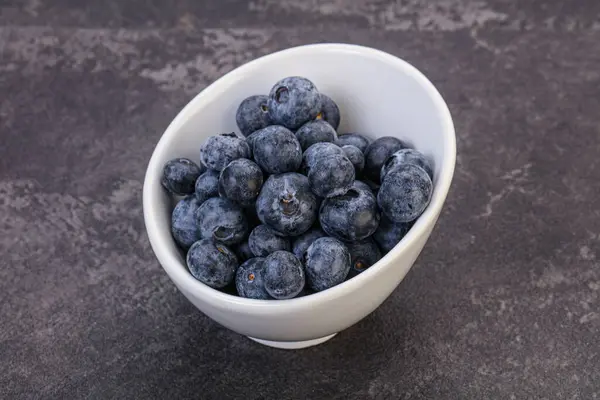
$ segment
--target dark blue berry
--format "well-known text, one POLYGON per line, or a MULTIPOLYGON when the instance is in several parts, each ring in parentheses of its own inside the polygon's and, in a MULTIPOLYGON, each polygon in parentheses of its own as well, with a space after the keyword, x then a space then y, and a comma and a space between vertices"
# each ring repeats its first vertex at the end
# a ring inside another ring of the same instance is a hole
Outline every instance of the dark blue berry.
POLYGON ((219 182, 219 194, 242 205, 246 205, 253 204, 259 193, 263 183, 263 173, 259 166, 251 160, 245 159, 237 159, 228 164, 220 173, 219 182))
POLYGON ((355 146, 351 145, 342 146, 342 150, 343 150, 346 156, 352 163, 355 169, 355 174, 360 174, 364 168, 365 162, 364 156, 360 149, 355 146))
POLYGON ((414 221, 421 215, 428 205, 432 196, 433 186, 432 182, 425 170, 413 164, 402 164, 393 169, 386 175, 378 193, 377 199, 380 208, 385 215, 392 221, 397 223, 414 221))
POLYGON ((246 298, 266 300, 271 298, 265 288, 264 282, 265 258, 255 257, 246 261, 238 267, 235 279, 236 288, 239 296, 246 298))
POLYGON ((360 149, 363 154, 365 153, 371 141, 365 136, 360 134, 354 133, 348 133, 346 134, 339 135, 337 140, 336 140, 335 144, 341 147, 347 145, 352 145, 360 149))
POLYGON ((208 170, 199 176, 195 183, 195 194, 198 199, 203 202, 212 197, 218 196, 218 192, 219 172, 214 170, 208 170))
POLYGON ((351 188, 355 178, 355 170, 353 165, 345 155, 335 154, 317 159, 310 168, 308 174, 308 178, 311 190, 317 195, 321 197, 331 197, 343 195, 351 188))
POLYGON ((348 244, 347 246, 351 256, 351 267, 347 278, 351 278, 361 273, 381 259, 381 252, 375 241, 371 238, 361 241, 348 244))
POLYGON ((302 149, 295 135, 288 129, 282 126, 276 125, 272 125, 261 130, 256 133, 257 137, 253 139, 253 156, 259 166, 268 174, 279 174, 287 172, 295 172, 300 166, 302 159, 302 149))
POLYGON ((381 137, 377 139, 369 145, 364 153, 365 159, 365 166, 364 170, 366 177, 374 182, 379 183, 380 181, 380 177, 381 169, 387 158, 397 151, 408 147, 396 137, 387 136, 385 137, 381 137))
POLYGON ((215 289, 221 289, 233 282, 238 264, 238 260, 233 251, 223 244, 210 239, 203 239, 194 243, 188 251, 186 259, 188 268, 193 277, 201 282, 215 289))
POLYGON ((269 96, 268 107, 271 120, 276 124, 282 125, 290 129, 295 130, 307 122, 315 119, 321 109, 322 104, 320 94, 314 84, 306 78, 300 77, 288 77, 277 82, 271 90, 269 96))
POLYGON ((248 136, 254 132, 267 126, 271 125, 271 120, 269 114, 267 105, 268 101, 268 96, 264 95, 254 95, 243 100, 237 110, 236 115, 236 122, 241 132, 244 136, 248 136))
POLYGON ((186 158, 177 158, 169 161, 164 165, 162 180, 161 179, 162 186, 170 192, 177 195, 183 195, 192 194, 194 191, 194 185, 197 179, 203 171, 197 164, 186 158))
POLYGON ((270 296, 276 299, 286 299, 293 298, 301 292, 305 285, 305 276, 302 264, 292 253, 285 251, 277 251, 267 256, 264 262, 264 272, 263 276, 265 289, 270 296))
POLYGON ((240 262, 244 262, 249 259, 255 257, 251 250, 249 246, 248 240, 246 240, 241 243, 237 245, 234 249, 235 252, 237 257, 240 262))
POLYGON ((250 158, 250 148, 245 139, 239 137, 234 133, 228 133, 210 137, 202 145, 200 149, 200 157, 201 161, 207 168, 219 171, 223 169, 232 161, 241 158, 250 158))
POLYGON ((259 225, 251 231, 248 241, 251 250, 255 257, 265 257, 274 252, 280 250, 291 251, 291 245, 288 238, 277 235, 275 231, 265 225, 259 225))
POLYGON ((380 224, 373 236, 374 239, 383 253, 388 253, 406 234, 409 231, 413 224, 412 222, 406 223, 394 223, 384 216, 386 215, 382 215, 380 224))
POLYGON ((304 262, 305 258, 305 254, 307 250, 310 246, 315 240, 326 236, 325 232, 324 232, 319 228, 313 228, 294 239, 292 250, 294 254, 300 261, 304 262))
POLYGON ((256 208, 259 219, 280 234, 287 236, 297 236, 307 231, 317 219, 318 210, 316 197, 310 190, 308 178, 298 173, 287 173, 278 175, 271 175, 263 185, 256 203, 256 208))
POLYGON ((306 252, 305 267, 307 285, 313 290, 317 292, 325 290, 343 282, 349 273, 351 262, 350 254, 346 246, 337 239, 329 237, 325 237, 315 240, 306 252))
POLYGON ((320 209, 319 218, 322 229, 329 235, 344 241, 350 242, 363 240, 373 234, 379 225, 380 215, 375 197, 371 191, 351 188, 347 193, 341 196, 325 199, 321 205, 320 209))
POLYGON ((334 144, 327 142, 320 142, 312 145, 304 151, 302 158, 302 164, 301 162, 300 172, 308 176, 310 169, 317 159, 321 158, 326 157, 330 155, 337 154, 345 157, 344 151, 338 146, 334 144))
POLYGON ((202 238, 211 238, 229 245, 231 245, 242 242, 248 231, 248 225, 246 217, 241 207, 227 198, 215 197, 205 201, 198 209, 195 214, 196 218, 196 222, 202 238))
POLYGON ((317 116, 317 119, 321 119, 327 122, 336 130, 338 129, 340 122, 340 112, 338 107, 336 103, 329 97, 323 94, 321 94, 322 107, 320 112, 317 116))
POLYGON ((323 120, 316 120, 314 121, 309 121, 297 130, 295 134, 303 150, 305 150, 313 144, 323 142, 330 142, 332 143, 338 138, 334 128, 327 122, 323 120))
POLYGON ((171 229, 172 235, 175 240, 182 248, 187 250, 192 244, 201 238, 199 230, 196 222, 195 215, 196 210, 201 206, 202 202, 192 195, 189 195, 179 201, 173 210, 171 220, 171 229))
POLYGON ((388 158, 382 167, 380 175, 380 178, 383 183, 385 175, 399 165, 404 164, 413 164, 424 169, 433 181, 433 170, 430 162, 422 153, 414 149, 407 148, 397 151, 388 158))

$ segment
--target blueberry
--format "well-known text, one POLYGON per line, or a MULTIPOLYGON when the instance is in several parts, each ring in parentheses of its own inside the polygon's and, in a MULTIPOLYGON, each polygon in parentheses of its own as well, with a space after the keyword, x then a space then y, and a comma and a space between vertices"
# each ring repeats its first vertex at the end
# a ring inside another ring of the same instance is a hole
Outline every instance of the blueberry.
POLYGON ((385 177, 377 196, 379 206, 384 214, 391 220, 396 223, 413 221, 421 215, 428 205, 431 199, 433 188, 432 182, 425 170, 413 164, 401 164, 389 172, 385 177))
POLYGON ((336 130, 338 129, 340 122, 340 112, 338 107, 336 103, 329 97, 321 93, 321 98, 322 106, 320 111, 316 118, 321 119, 327 122, 336 130))
POLYGON ((218 196, 218 192, 219 172, 214 170, 208 170, 199 176, 195 183, 195 194, 198 199, 203 202, 212 197, 218 196))
POLYGON ((183 248, 187 250, 192 244, 201 238, 195 218, 195 211, 201 206, 202 202, 192 195, 189 195, 179 201, 173 210, 171 218, 171 229, 172 235, 176 242, 183 248))
POLYGON ((388 219, 385 215, 382 215, 379 227, 374 234, 373 237, 379 246, 382 252, 387 253, 403 238, 413 225, 413 223, 394 223, 388 219))
POLYGON ((255 257, 256 258, 251 258, 239 266, 236 273, 235 280, 236 288, 239 296, 246 298, 259 299, 266 300, 271 298, 267 292, 264 284, 265 258, 255 257))
POLYGON ((305 258, 305 254, 307 250, 310 246, 315 240, 326 236, 325 232, 324 232, 319 228, 313 228, 305 233, 295 238, 292 249, 293 252, 300 261, 304 262, 305 258))
POLYGON ((380 183, 380 175, 381 169, 387 158, 397 151, 407 147, 404 143, 395 137, 385 136, 387 137, 381 137, 377 139, 369 145, 364 153, 365 157, 365 175, 371 180, 377 183, 380 183))
POLYGON ((215 197, 205 201, 198 209, 195 214, 196 222, 202 238, 211 238, 229 245, 231 245, 242 242, 248 231, 248 225, 246 217, 240 206, 228 199, 219 197, 215 197))
POLYGON ((282 126, 276 125, 272 125, 261 130, 256 133, 257 137, 253 139, 253 152, 254 158, 259 166, 268 174, 279 174, 287 172, 295 172, 300 166, 302 159, 302 149, 295 135, 288 129, 282 126))
POLYGON ((355 169, 355 173, 357 174, 361 173, 364 167, 365 161, 364 156, 360 149, 355 146, 351 145, 342 146, 342 150, 343 150, 346 156, 352 163, 355 169))
POLYGON ((414 149, 407 148, 398 151, 394 153, 389 157, 381 168, 380 177, 381 181, 383 182, 385 175, 399 165, 404 164, 413 164, 424 169, 433 181, 433 170, 430 162, 422 153, 414 149))
POLYGON ((346 246, 337 239, 329 237, 323 237, 314 241, 308 249, 306 253, 305 268, 307 285, 313 290, 318 292, 325 290, 343 282, 349 273, 351 262, 350 254, 346 246))
POLYGON ((197 179, 203 171, 197 164, 186 158, 177 158, 169 161, 165 164, 161 181, 163 187, 171 193, 178 195, 183 195, 192 194, 194 191, 194 185, 197 179))
POLYGON ((330 142, 332 143, 338 138, 334 128, 327 122, 323 120, 316 120, 314 121, 309 121, 297 130, 295 134, 303 150, 305 150, 313 144, 323 142, 330 142))
POLYGON ((372 189, 371 188, 368 184, 364 182, 359 180, 355 180, 352 187, 356 189, 365 190, 372 193, 372 189))
POLYGON ((246 205, 253 204, 259 193, 263 183, 263 173, 259 166, 251 160, 245 159, 237 159, 228 164, 220 173, 219 182, 219 194, 224 197, 237 202, 242 205, 246 205))
POLYGON ((276 299, 286 299, 293 298, 301 292, 305 285, 305 276, 302 264, 292 253, 285 251, 276 251, 268 256, 265 260, 264 272, 263 276, 265 289, 269 295, 276 299))
POLYGON ((265 257, 274 252, 280 250, 291 251, 291 246, 290 242, 287 238, 277 235, 275 231, 265 225, 259 225, 251 231, 248 241, 251 250, 255 257, 265 257))
POLYGON ((223 169, 232 161, 241 158, 250 158, 250 148, 245 139, 239 137, 234 133, 227 133, 210 137, 202 145, 200 149, 200 158, 202 162, 206 167, 219 171, 223 169))
POLYGON ((303 174, 307 175, 310 169, 317 159, 325 157, 331 155, 336 154, 340 155, 345 156, 344 151, 338 146, 328 142, 320 142, 312 145, 304 151, 301 165, 300 170, 303 174))
POLYGON ((354 133, 348 133, 346 134, 339 135, 337 140, 336 140, 335 144, 341 147, 347 145, 351 145, 355 146, 360 149, 363 154, 365 153, 371 141, 365 136, 360 134, 354 133))
POLYGON ((223 244, 210 239, 203 239, 194 243, 188 251, 186 259, 188 268, 193 277, 201 282, 215 289, 222 289, 231 283, 234 279, 238 261, 233 251, 223 244))
POLYGON ((347 246, 351 256, 351 267, 347 278, 351 278, 361 273, 381 259, 381 252, 376 243, 371 237, 362 241, 349 244, 347 246))
POLYGON ((264 95, 255 95, 247 98, 242 101, 239 106, 236 113, 236 122, 241 132, 244 136, 248 136, 254 132, 272 124, 270 119, 267 105, 268 101, 268 96, 264 95))
POLYGON ((317 159, 310 168, 308 175, 311 190, 317 195, 321 197, 330 197, 343 195, 350 189, 355 179, 355 170, 353 165, 346 156, 334 154, 329 156, 317 159))
POLYGON ((271 90, 269 96, 268 104, 269 114, 273 122, 293 130, 297 129, 305 123, 316 118, 321 109, 322 103, 320 94, 314 84, 308 79, 301 77, 288 77, 277 82, 271 90))
POLYGON ((294 236, 301 235, 309 229, 317 219, 318 210, 316 197, 310 190, 308 178, 298 173, 287 173, 278 175, 271 175, 264 184, 262 188, 256 203, 256 208, 259 219, 265 224, 274 229, 280 234, 288 236, 294 236))
POLYGON ((255 257, 251 250, 249 246, 248 240, 246 240, 234 247, 234 250, 240 262, 244 262, 251 258, 255 257))
POLYGON ((319 217, 322 229, 329 235, 347 242, 360 241, 372 235, 378 227, 380 219, 380 215, 375 196, 369 191, 352 188, 344 195, 335 197, 324 200, 320 208, 319 217))

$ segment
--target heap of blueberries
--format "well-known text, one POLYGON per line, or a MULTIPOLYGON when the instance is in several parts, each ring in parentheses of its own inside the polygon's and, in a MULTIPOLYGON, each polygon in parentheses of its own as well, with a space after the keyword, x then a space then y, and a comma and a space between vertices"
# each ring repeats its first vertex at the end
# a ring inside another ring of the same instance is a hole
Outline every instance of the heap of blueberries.
POLYGON ((236 113, 236 122, 244 138, 230 132, 212 136, 200 148, 200 165, 186 158, 176 158, 165 164, 162 185, 172 194, 183 196, 172 212, 172 236, 187 255, 187 267, 196 279, 215 289, 230 290, 235 286, 238 296, 257 299, 287 299, 325 290, 357 275, 374 264, 398 243, 429 204, 433 188, 433 171, 430 163, 422 154, 395 137, 385 136, 371 142, 365 135, 355 133, 336 134, 341 119, 338 107, 331 98, 319 92, 312 82, 302 77, 288 77, 277 82, 268 95, 254 95, 242 101, 236 113))

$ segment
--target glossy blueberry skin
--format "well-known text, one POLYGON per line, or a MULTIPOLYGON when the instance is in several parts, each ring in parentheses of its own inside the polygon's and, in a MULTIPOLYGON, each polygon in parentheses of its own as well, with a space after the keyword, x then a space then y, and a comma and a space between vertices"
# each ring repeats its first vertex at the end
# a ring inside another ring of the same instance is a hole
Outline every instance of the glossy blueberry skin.
POLYGON ((240 206, 228 199, 220 197, 215 197, 207 200, 199 207, 195 214, 197 224, 202 238, 211 238, 228 245, 233 245, 242 242, 248 232, 248 223, 245 214, 240 206))
POLYGON ((277 251, 267 256, 264 262, 264 272, 263 276, 265 289, 270 296, 276 299, 286 299, 293 298, 301 292, 305 285, 305 278, 304 269, 301 262, 297 259, 295 255, 286 251, 277 251))
POLYGON ((244 240, 244 241, 237 245, 234 249, 235 253, 238 258, 239 262, 244 262, 250 259, 255 257, 251 250, 249 246, 248 240, 244 240))
POLYGON ((369 145, 364 153, 365 159, 365 165, 364 172, 366 177, 376 183, 380 183, 380 177, 381 169, 387 158, 397 151, 408 147, 404 143, 395 137, 388 136, 378 138, 369 145))
POLYGON ((351 257, 348 248, 341 242, 335 238, 327 237, 316 239, 306 251, 305 269, 307 285, 313 290, 317 292, 322 291, 342 283, 346 278, 349 272, 351 264, 351 257))
POLYGON ((176 158, 167 162, 164 167, 161 182, 162 186, 171 193, 178 195, 185 195, 193 193, 196 180, 205 169, 200 167, 189 159, 185 158, 176 158))
POLYGON ((327 142, 320 142, 312 145, 304 151, 302 158, 302 164, 301 162, 300 172, 308 176, 310 169, 314 164, 316 160, 332 155, 336 154, 340 155, 345 156, 344 151, 338 146, 334 144, 327 142))
POLYGON ((316 120, 314 121, 310 121, 300 127, 295 133, 296 136, 303 150, 305 150, 313 144, 323 142, 330 142, 332 143, 338 138, 334 128, 327 122, 323 120, 316 120))
POLYGON ((215 197, 219 195, 218 190, 219 176, 220 172, 213 170, 208 170, 199 176, 195 183, 195 196, 202 202, 203 202, 212 197, 215 197))
POLYGON ((251 154, 249 145, 245 139, 239 137, 234 133, 227 133, 209 137, 202 145, 200 149, 200 160, 207 168, 219 171, 223 170, 231 161, 241 158, 250 158, 251 154))
POLYGON ((352 188, 344 195, 335 197, 324 200, 320 207, 319 218, 322 229, 329 235, 346 242, 351 242, 363 240, 372 235, 376 230, 379 224, 380 216, 375 196, 369 191, 352 188))
POLYGON ((389 157, 381 168, 380 179, 383 182, 385 175, 390 171, 394 169, 399 165, 406 164, 413 164, 424 169, 433 181, 433 170, 430 161, 420 152, 414 149, 407 148, 398 151, 394 153, 389 157))
POLYGON ((318 213, 317 198, 310 190, 308 178, 298 173, 287 173, 278 175, 271 175, 263 185, 256 203, 256 209, 258 216, 262 223, 267 225, 283 236, 298 236, 309 230, 317 218, 318 213))
POLYGON ((237 258, 231 249, 223 244, 210 239, 203 239, 194 243, 189 250, 187 254, 186 260, 188 268, 193 277, 201 282, 215 289, 221 289, 233 282, 238 264, 237 258))
POLYGON ((372 189, 368 184, 363 181, 359 180, 355 180, 353 184, 353 188, 363 190, 365 190, 372 193, 372 189))
POLYGON ((195 217, 195 213, 202 203, 199 199, 192 195, 189 195, 179 201, 172 212, 171 221, 171 232, 174 239, 182 248, 187 250, 192 244, 201 238, 195 217))
POLYGON ((347 145, 352 145, 360 149, 363 154, 365 153, 371 141, 365 136, 360 134, 354 133, 348 133, 346 134, 339 135, 337 140, 336 140, 335 144, 341 147, 347 145))
POLYGON ((264 283, 265 258, 259 257, 250 258, 238 267, 235 278, 235 284, 239 296, 246 298, 266 300, 272 298, 266 291, 264 283))
POLYGON ((342 150, 343 150, 346 156, 352 163, 355 169, 355 174, 360 174, 364 168, 365 162, 364 156, 360 149, 355 146, 351 145, 342 146, 342 150))
POLYGON ((291 245, 288 238, 277 235, 275 231, 263 224, 258 226, 251 231, 248 241, 251 250, 255 257, 265 257, 274 252, 280 250, 291 251, 291 245))
POLYGON ((326 198, 343 195, 351 188, 355 178, 355 170, 353 165, 347 157, 335 154, 329 156, 317 159, 309 169, 308 178, 311 190, 318 196, 326 198))
POLYGON ((268 110, 268 96, 264 95, 253 95, 243 100, 238 107, 236 114, 236 123, 242 134, 247 137, 254 132, 267 126, 271 125, 271 121, 268 110))
POLYGON ((394 223, 384 216, 386 215, 382 215, 380 224, 373 236, 381 251, 385 254, 392 250, 395 245, 405 236, 412 226, 413 222, 405 223, 394 223))
POLYGON ((288 129, 282 126, 276 125, 272 125, 261 130, 256 133, 257 137, 253 139, 253 155, 256 162, 267 174, 279 174, 287 172, 295 172, 300 166, 302 159, 302 148, 295 135, 288 129))
POLYGON ((347 244, 347 246, 351 256, 351 267, 347 279, 351 278, 363 272, 381 259, 382 255, 377 243, 371 238, 364 239, 366 240, 347 244))
POLYGON ((336 130, 338 129, 340 122, 340 111, 337 105, 330 97, 325 95, 321 93, 321 99, 322 105, 320 113, 317 115, 317 119, 321 119, 327 122, 336 130))
POLYGON ((263 173, 259 166, 251 160, 245 159, 237 159, 228 164, 221 172, 219 178, 219 194, 244 206, 253 204, 259 193, 263 183, 263 173))
POLYGON ((316 227, 311 229, 305 233, 295 238, 293 242, 292 250, 294 254, 300 261, 305 262, 305 254, 308 249, 313 242, 318 239, 326 236, 325 232, 321 229, 316 227))
POLYGON ((274 124, 283 125, 289 129, 296 130, 307 122, 315 119, 321 110, 322 104, 321 96, 316 87, 311 81, 305 78, 292 76, 285 78, 276 83, 270 91, 268 103, 269 115, 274 124))
POLYGON ((398 166, 387 174, 381 186, 377 196, 377 200, 380 208, 385 215, 392 221, 396 223, 413 221, 421 215, 430 202, 433 190, 433 184, 427 173, 424 169, 412 164, 403 164, 398 166))

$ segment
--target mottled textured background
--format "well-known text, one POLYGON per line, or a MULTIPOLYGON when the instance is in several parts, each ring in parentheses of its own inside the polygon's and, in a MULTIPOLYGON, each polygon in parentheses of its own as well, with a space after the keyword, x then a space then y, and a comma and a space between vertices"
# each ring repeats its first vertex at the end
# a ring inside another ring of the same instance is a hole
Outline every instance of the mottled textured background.
POLYGON ((600 3, 596 0, 428 0, 383 1, 379 0, 174 0, 2 0, 0 12, 0 399, 158 398, 251 399, 600 399, 600 3), (373 46, 403 57, 426 73, 447 99, 456 124, 459 156, 454 183, 440 222, 414 269, 390 298, 375 313, 322 346, 294 353, 260 346, 211 322, 178 293, 154 258, 144 230, 141 206, 142 178, 153 148, 173 116, 200 90, 227 71, 258 56, 292 45, 336 40, 373 46))

